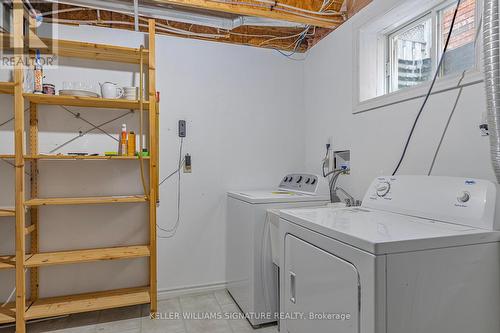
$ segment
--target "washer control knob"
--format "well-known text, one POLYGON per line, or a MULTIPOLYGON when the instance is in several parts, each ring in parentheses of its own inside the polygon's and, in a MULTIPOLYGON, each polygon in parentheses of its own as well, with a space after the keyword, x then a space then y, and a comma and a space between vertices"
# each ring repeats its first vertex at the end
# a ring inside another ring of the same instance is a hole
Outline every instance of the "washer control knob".
POLYGON ((299 178, 296 182, 297 184, 301 182, 303 180, 303 176, 299 176, 299 178))
POLYGON ((382 182, 378 184, 376 188, 376 192, 379 197, 385 197, 389 192, 391 188, 391 186, 389 182, 382 182))
POLYGON ((457 198, 458 202, 463 203, 465 203, 469 201, 471 197, 470 193, 466 191, 462 191, 457 198))

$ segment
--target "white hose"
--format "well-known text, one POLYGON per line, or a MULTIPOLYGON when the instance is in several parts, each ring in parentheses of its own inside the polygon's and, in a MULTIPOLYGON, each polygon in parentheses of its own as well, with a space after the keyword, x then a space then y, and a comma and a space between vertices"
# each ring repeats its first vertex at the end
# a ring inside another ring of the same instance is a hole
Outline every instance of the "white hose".
POLYGON ((497 180, 500 184, 500 49, 499 10, 498 0, 484 0, 484 7, 483 29, 484 49, 484 61, 485 83, 487 101, 488 121, 490 136, 490 150, 492 163, 497 180))

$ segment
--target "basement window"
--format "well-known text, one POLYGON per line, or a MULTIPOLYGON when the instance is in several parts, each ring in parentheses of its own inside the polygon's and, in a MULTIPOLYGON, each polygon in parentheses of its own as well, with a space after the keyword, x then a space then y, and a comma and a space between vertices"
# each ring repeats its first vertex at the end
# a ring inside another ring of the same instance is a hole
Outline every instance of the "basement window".
MULTIPOLYGON (((359 37, 355 46, 355 52, 359 59, 358 73, 355 79, 355 104, 354 112, 363 111, 406 100, 420 97, 428 88, 438 66, 450 28, 451 23, 458 0, 430 0, 416 1, 406 0, 379 17, 366 22, 358 27, 359 37)), ((482 0, 462 0, 448 48, 444 58, 435 89, 439 91, 449 89, 455 85, 468 84, 475 80, 479 80, 480 42, 475 43, 479 13, 481 9, 482 0), (468 78, 462 78, 464 72, 468 78)))

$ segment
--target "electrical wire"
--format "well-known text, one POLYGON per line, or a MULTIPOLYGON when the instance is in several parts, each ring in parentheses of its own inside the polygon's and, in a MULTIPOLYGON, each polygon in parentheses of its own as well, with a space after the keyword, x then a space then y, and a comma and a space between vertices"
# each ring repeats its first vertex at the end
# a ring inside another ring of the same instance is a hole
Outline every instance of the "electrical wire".
POLYGON ((157 228, 161 231, 172 234, 166 236, 160 235, 156 236, 160 239, 168 239, 174 237, 177 231, 180 224, 181 218, 181 171, 184 161, 182 157, 183 153, 183 138, 180 139, 179 154, 179 160, 177 170, 172 174, 165 178, 160 184, 161 186, 164 182, 171 177, 176 174, 178 175, 177 192, 177 216, 175 224, 172 228, 162 228, 157 222, 157 228))
POLYGON ((147 196, 151 201, 150 194, 147 189, 144 167, 144 161, 143 150, 144 144, 143 139, 144 141, 143 135, 144 119, 144 55, 143 50, 144 52, 144 47, 142 44, 140 47, 140 74, 139 101, 140 123, 140 145, 139 154, 140 172, 142 187, 143 185, 144 195, 147 196))
POLYGON ((437 79, 439 75, 445 56, 453 31, 455 23, 461 2, 461 0, 457 0, 457 5, 455 9, 448 36, 439 62, 433 79, 428 91, 416 117, 414 121, 408 137, 405 144, 402 154, 397 165, 392 174, 393 176, 396 175, 404 160, 410 143, 419 120, 430 97, 437 79))
MULTIPOLYGON (((8 297, 6 301, 0 306, 2 308, 6 307, 11 301, 14 296, 14 295, 16 292, 17 288, 15 287, 14 287, 11 293, 8 297)), ((24 271, 25 275, 28 269, 25 269, 24 271)))
MULTIPOLYGON (((228 39, 232 35, 246 37, 263 38, 267 37, 271 39, 263 42, 263 44, 269 43, 273 40, 284 40, 293 38, 298 36, 298 38, 286 48, 298 44, 290 54, 287 54, 278 48, 283 46, 276 45, 273 49, 285 56, 289 58, 297 52, 298 48, 304 39, 305 39, 302 34, 310 29, 311 26, 307 26, 305 30, 299 34, 295 34, 287 36, 263 35, 249 34, 233 32, 228 30, 218 29, 225 33, 223 34, 198 33, 187 30, 176 28, 169 25, 156 22, 157 30, 160 32, 202 38, 228 39)), ((51 23, 70 24, 87 24, 92 25, 107 24, 126 25, 131 26, 135 25, 134 22, 106 20, 80 20, 51 18, 47 18, 46 21, 51 23)), ((147 27, 146 23, 140 23, 139 27, 147 27)), ((295 59, 291 58, 291 60, 304 60, 302 59, 295 59)), ((46 15, 52 14, 51 12, 47 12, 46 15)), ((308 34, 307 36, 315 35, 313 34, 308 34)), ((122 15, 131 16, 126 14, 122 15)), ((140 20, 144 20, 142 17, 140 20)))
MULTIPOLYGON (((281 4, 276 4, 284 7, 282 8, 273 6, 271 10, 276 11, 283 12, 310 19, 314 19, 322 22, 335 24, 342 23, 337 20, 333 20, 321 17, 315 16, 313 15, 325 15, 336 16, 341 15, 340 13, 324 12, 324 14, 319 14, 322 12, 315 12, 309 11, 305 9, 297 7, 293 7, 292 6, 293 10, 288 9, 288 5, 284 6, 281 4)), ((260 5, 253 3, 244 2, 238 1, 211 0, 208 1, 214 2, 235 5, 241 5, 254 7, 261 8, 269 8, 268 6, 260 5)), ((274 5, 277 3, 273 1, 272 4, 274 5)))
MULTIPOLYGON (((436 161, 440 151, 445 137, 449 128, 449 126, 457 108, 460 99, 464 88, 460 87, 459 91, 456 98, 453 106, 442 134, 438 145, 434 154, 432 162, 428 172, 428 176, 430 176, 431 175, 434 168, 435 164, 436 161)), ((461 77, 457 86, 461 86, 460 85, 463 80, 465 76, 465 71, 464 71, 461 77)))
POLYGON ((324 1, 322 8, 318 11, 314 11, 290 5, 283 3, 278 3, 277 1, 265 0, 254 0, 258 2, 270 4, 272 6, 273 10, 278 9, 277 6, 290 9, 299 11, 304 13, 316 15, 333 16, 337 16, 341 15, 341 13, 334 11, 323 11, 326 2, 327 4, 331 3, 331 1, 324 1))
MULTIPOLYGON (((432 174, 436 161, 442 147, 443 143, 456 110, 464 88, 461 84, 465 77, 466 71, 463 71, 460 79, 457 84, 457 87, 461 87, 460 88, 451 111, 446 124, 435 152, 428 173, 428 177, 432 174)), ((483 17, 481 14, 475 36, 474 45, 474 49, 476 49, 480 31, 481 31, 483 17)))

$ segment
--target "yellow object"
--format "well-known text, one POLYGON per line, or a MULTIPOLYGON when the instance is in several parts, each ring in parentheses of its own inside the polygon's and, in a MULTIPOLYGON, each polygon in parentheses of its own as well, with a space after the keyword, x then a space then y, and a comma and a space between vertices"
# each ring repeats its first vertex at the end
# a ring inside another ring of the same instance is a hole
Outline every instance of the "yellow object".
POLYGON ((136 152, 136 135, 132 130, 128 135, 128 144, 127 155, 130 156, 135 156, 136 152))

